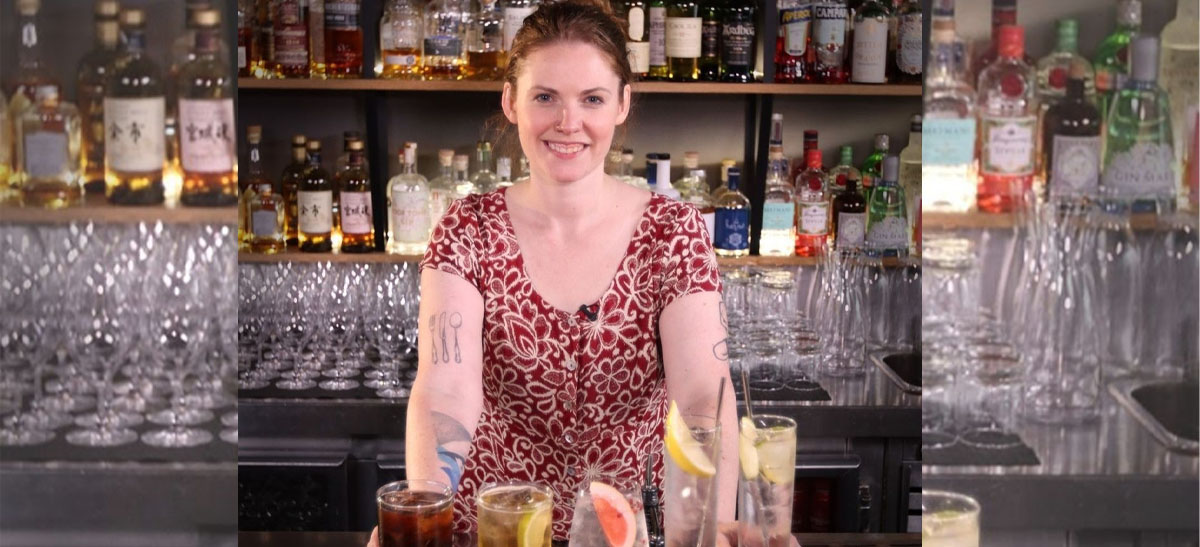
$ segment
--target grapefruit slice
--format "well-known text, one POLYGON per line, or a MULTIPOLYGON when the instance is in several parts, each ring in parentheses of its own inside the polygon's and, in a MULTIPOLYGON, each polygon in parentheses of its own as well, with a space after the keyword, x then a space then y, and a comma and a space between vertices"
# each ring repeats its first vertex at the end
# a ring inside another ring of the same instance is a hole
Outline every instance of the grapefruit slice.
POLYGON ((589 490, 598 520, 610 547, 633 547, 636 535, 636 522, 632 507, 623 494, 613 487, 602 482, 591 482, 589 490))

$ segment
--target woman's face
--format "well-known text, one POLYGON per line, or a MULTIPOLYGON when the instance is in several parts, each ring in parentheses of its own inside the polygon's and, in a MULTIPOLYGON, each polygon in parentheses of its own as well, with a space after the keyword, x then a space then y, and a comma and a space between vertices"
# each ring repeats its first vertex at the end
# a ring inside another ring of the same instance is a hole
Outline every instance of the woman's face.
POLYGON ((506 82, 503 93, 503 109, 508 120, 517 126, 522 148, 529 161, 531 171, 556 184, 574 182, 602 168, 616 127, 626 120, 630 96, 629 86, 621 90, 619 79, 600 50, 583 42, 560 42, 536 49, 526 57, 514 89, 506 82))

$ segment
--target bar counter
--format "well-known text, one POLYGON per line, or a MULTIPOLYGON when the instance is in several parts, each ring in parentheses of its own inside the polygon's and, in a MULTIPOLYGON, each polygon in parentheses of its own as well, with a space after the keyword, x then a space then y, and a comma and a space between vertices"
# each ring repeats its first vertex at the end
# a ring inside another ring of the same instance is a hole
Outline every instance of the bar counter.
MULTIPOLYGON (((238 547, 361 547, 367 544, 369 532, 238 532, 238 547)), ((921 545, 921 534, 912 533, 908 534, 794 534, 802 547, 912 547, 921 545)), ((464 538, 459 545, 463 547, 475 545, 470 538, 464 538)))

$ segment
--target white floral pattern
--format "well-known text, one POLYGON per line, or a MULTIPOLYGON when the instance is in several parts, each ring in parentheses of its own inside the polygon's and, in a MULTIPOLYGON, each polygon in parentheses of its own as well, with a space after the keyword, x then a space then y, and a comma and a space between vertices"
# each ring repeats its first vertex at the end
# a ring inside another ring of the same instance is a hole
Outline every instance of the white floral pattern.
POLYGON ((460 276, 475 286, 484 298, 483 367, 484 407, 455 501, 456 530, 467 533, 475 529, 474 497, 484 483, 512 479, 546 483, 555 494, 553 537, 566 539, 576 490, 590 474, 599 473, 631 478, 641 476, 646 453, 656 454, 655 478, 661 485, 663 424, 666 410, 666 392, 657 349, 658 318, 669 302, 688 294, 721 290, 719 270, 703 220, 694 206, 652 196, 611 284, 592 309, 598 313, 595 321, 553 308, 532 288, 508 215, 504 189, 455 201, 436 227, 421 266, 460 276))

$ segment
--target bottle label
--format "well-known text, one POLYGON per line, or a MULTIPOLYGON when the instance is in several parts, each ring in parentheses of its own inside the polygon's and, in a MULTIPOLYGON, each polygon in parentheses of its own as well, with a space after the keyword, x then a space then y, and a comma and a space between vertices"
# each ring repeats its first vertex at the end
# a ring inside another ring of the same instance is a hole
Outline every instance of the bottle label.
POLYGON ((819 64, 826 67, 841 67, 844 61, 845 49, 846 21, 848 10, 844 4, 818 4, 813 7, 813 40, 816 48, 816 56, 819 64))
POLYGON ((428 36, 424 38, 424 55, 429 56, 438 56, 457 57, 461 55, 462 47, 462 39, 456 36, 436 35, 434 36, 428 36))
POLYGON ((703 221, 710 241, 715 245, 715 209, 710 209, 706 212, 702 210, 701 215, 703 221))
POLYGON ((650 63, 650 44, 647 42, 627 42, 627 46, 630 66, 633 73, 638 74, 644 74, 648 72, 650 63))
POLYGON ((432 222, 436 223, 440 220, 454 199, 453 193, 445 189, 430 189, 430 217, 432 222))
POLYGON ((392 237, 394 241, 407 242, 423 242, 427 240, 430 229, 430 203, 426 201, 427 195, 421 192, 403 192, 393 195, 391 213, 392 237))
POLYGON ((649 20, 650 66, 666 66, 666 11, 664 7, 649 7, 649 20))
POLYGON ((701 56, 702 21, 701 17, 666 17, 665 39, 666 57, 671 58, 697 58, 701 56))
POLYGON ((808 202, 806 201, 800 203, 800 213, 799 232, 804 235, 826 235, 828 230, 828 213, 829 203, 825 201, 808 202))
POLYGON ((722 26, 722 38, 723 58, 727 66, 747 68, 752 64, 755 51, 755 27, 753 22, 733 22, 722 26))
POLYGON ((370 192, 359 192, 341 191, 339 202, 339 210, 342 232, 346 234, 370 234, 372 229, 372 220, 371 197, 370 192))
POLYGON ((640 42, 644 40, 645 30, 645 13, 642 7, 633 6, 628 13, 628 35, 630 40, 640 42))
POLYGON ((1031 116, 1024 117, 1006 118, 982 117, 982 126, 984 139, 980 170, 986 174, 1031 175, 1034 169, 1034 134, 1037 117, 1031 116))
POLYGON ((701 56, 707 59, 717 59, 719 54, 720 39, 722 32, 722 26, 720 22, 716 20, 704 20, 702 27, 702 39, 701 56))
POLYGON ((1053 163, 1049 191, 1051 197, 1078 195, 1089 195, 1096 190, 1099 178, 1101 136, 1081 137, 1054 135, 1052 147, 1053 163))
POLYGON ((68 141, 66 133, 39 132, 28 133, 24 139, 24 167, 28 176, 34 179, 61 179, 67 169, 68 157, 68 141))
POLYGON ((921 13, 914 13, 903 16, 899 21, 897 27, 897 66, 901 72, 911 75, 921 75, 923 63, 922 22, 921 13))
POLYGON ((899 216, 888 216, 876 222, 871 223, 867 236, 867 247, 876 250, 893 250, 907 248, 908 237, 907 222, 899 216))
POLYGON ((520 29, 525 19, 534 12, 535 7, 505 7, 503 11, 504 23, 503 47, 505 51, 511 50, 512 43, 516 34, 520 29))
POLYGON ((836 249, 853 249, 861 247, 864 241, 867 217, 866 213, 848 213, 844 212, 838 214, 838 218, 836 240, 836 249))
POLYGON ((384 56, 384 63, 388 66, 413 67, 417 65, 417 58, 415 54, 398 55, 392 54, 388 54, 384 56))
POLYGON ((246 68, 247 64, 247 55, 245 46, 238 46, 238 68, 241 69, 246 68))
POLYGON ((976 122, 974 118, 957 119, 949 118, 925 118, 922 123, 922 162, 927 165, 940 165, 951 166, 971 164, 974 160, 974 148, 976 136, 976 122))
POLYGON ((786 203, 772 203, 768 202, 763 204, 763 215, 762 230, 789 231, 794 227, 795 215, 794 204, 790 202, 786 203))
POLYGON ((359 0, 324 0, 324 20, 326 29, 345 30, 354 30, 358 29, 359 21, 358 22, 360 9, 359 0))
POLYGON ((872 83, 886 83, 885 73, 888 44, 888 21, 875 18, 869 18, 855 23, 852 52, 852 68, 851 78, 853 82, 872 83))
POLYGON ((274 60, 279 64, 290 67, 307 67, 309 62, 308 51, 308 30, 303 21, 301 3, 297 0, 286 0, 276 4, 274 32, 274 60))
POLYGON ((105 150, 106 165, 113 170, 124 172, 148 172, 162 170, 165 157, 165 102, 163 97, 126 99, 109 97, 104 100, 105 150))
POLYGON ((749 208, 740 209, 718 208, 715 212, 716 236, 716 247, 723 250, 744 250, 749 248, 749 208))
POLYGON ((278 224, 278 216, 275 210, 257 210, 252 212, 251 219, 252 231, 255 237, 271 238, 279 233, 278 224))
POLYGON ((179 99, 179 110, 181 161, 183 169, 188 172, 203 173, 227 173, 232 171, 236 162, 236 142, 233 131, 235 127, 233 99, 179 99))
POLYGON ((1173 196, 1175 182, 1173 152, 1170 143, 1152 143, 1144 142, 1135 144, 1127 150, 1111 154, 1103 173, 1103 186, 1119 196, 1134 197, 1152 195, 1173 196))
POLYGON ((332 210, 333 206, 332 191, 327 190, 323 191, 297 191, 297 199, 299 214, 299 228, 301 232, 316 234, 328 233, 332 231, 332 210))
POLYGON ((780 24, 785 36, 785 52, 791 56, 803 56, 807 49, 811 18, 811 9, 809 5, 782 9, 780 15, 780 24))

